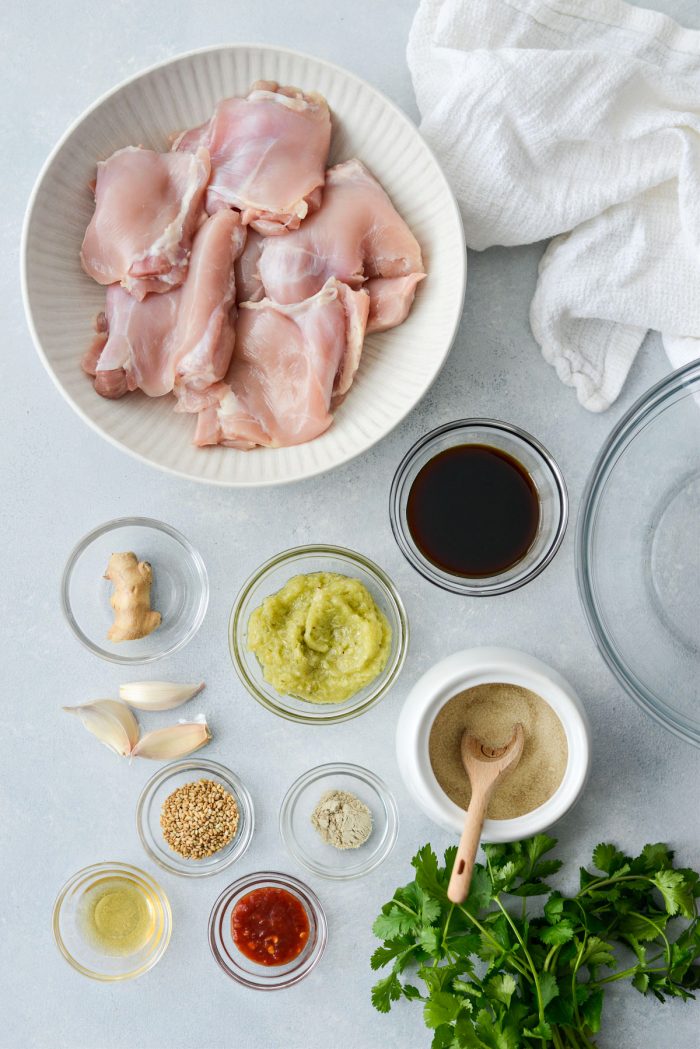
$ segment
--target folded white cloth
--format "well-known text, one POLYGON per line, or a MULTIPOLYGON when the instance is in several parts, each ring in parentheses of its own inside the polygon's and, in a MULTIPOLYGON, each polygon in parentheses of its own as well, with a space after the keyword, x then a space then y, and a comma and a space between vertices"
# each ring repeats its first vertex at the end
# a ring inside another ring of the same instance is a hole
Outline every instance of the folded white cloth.
POLYGON ((647 329, 659 329, 674 368, 700 356, 700 32, 683 29, 667 17, 614 0, 421 0, 408 43, 408 61, 422 118, 421 131, 441 161, 462 209, 468 246, 480 250, 495 244, 516 245, 553 237, 542 259, 531 311, 531 327, 545 357, 566 384, 575 386, 580 403, 592 411, 604 410, 616 399, 647 329))

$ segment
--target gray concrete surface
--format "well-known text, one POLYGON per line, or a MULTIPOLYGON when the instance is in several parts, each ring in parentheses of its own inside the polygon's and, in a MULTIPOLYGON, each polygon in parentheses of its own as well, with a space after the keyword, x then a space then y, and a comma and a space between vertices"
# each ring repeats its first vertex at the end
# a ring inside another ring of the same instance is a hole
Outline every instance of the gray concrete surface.
MULTIPOLYGON (((668 368, 659 340, 647 339, 619 402, 605 416, 588 415, 543 362, 529 331, 527 313, 541 247, 472 254, 463 323, 445 370, 428 396, 400 427, 370 453, 329 475, 290 488, 251 492, 210 489, 165 476, 129 458, 92 433, 60 398, 38 361, 24 323, 17 279, 19 233, 27 195, 44 157, 65 128, 97 95, 143 67, 193 47, 225 41, 261 41, 290 46, 339 62, 372 82, 417 117, 404 52, 414 0, 356 0, 351 6, 307 0, 191 4, 66 1, 52 6, 30 1, 8 5, 3 17, 2 210, 2 495, 0 513, 3 539, 0 848, 1 1049, 420 1049, 430 1044, 419 1006, 404 1004, 382 1017, 370 1007, 371 920, 396 886, 410 879, 409 857, 426 840, 443 849, 449 838, 413 808, 400 781, 392 752, 395 721, 410 684, 429 664, 461 647, 489 643, 518 646, 554 664, 580 691, 593 727, 594 764, 587 793, 557 830, 570 881, 601 838, 632 848, 661 839, 671 843, 685 863, 699 868, 700 754, 643 716, 610 676, 587 632, 575 588, 573 527, 582 486, 600 445, 620 414, 668 368), (153 765, 120 762, 60 711, 61 705, 113 693, 125 674, 88 654, 74 639, 60 616, 58 584, 65 557, 79 536, 106 519, 129 514, 155 515, 182 530, 203 553, 213 592, 204 627, 188 649, 153 670, 174 679, 207 678, 203 702, 216 736, 206 754, 235 768, 254 795, 259 822, 252 847, 231 873, 193 883, 162 874, 175 916, 171 949, 153 972, 131 983, 106 987, 83 979, 66 965, 51 940, 51 909, 57 889, 78 867, 108 858, 147 864, 134 829, 134 802, 153 765), (316 729, 290 725, 263 710, 243 691, 232 671, 226 641, 226 620, 239 584, 264 558, 289 545, 314 540, 349 545, 372 556, 391 574, 403 596, 413 628, 410 656, 398 685, 380 707, 350 724, 316 729), (539 437, 557 457, 569 484, 574 518, 558 558, 536 582, 512 595, 489 600, 463 599, 431 587, 404 562, 391 536, 386 501, 394 468, 408 446, 430 427, 465 414, 511 419, 539 437), (211 903, 234 874, 274 868, 304 876, 282 848, 277 827, 278 804, 289 783, 302 771, 325 760, 356 760, 381 774, 395 790, 401 813, 400 839, 390 859, 368 878, 342 885, 308 879, 323 901, 331 928, 327 952, 316 973, 295 989, 267 996, 244 990, 227 980, 210 957, 205 931, 211 903)), ((609 992, 601 1049, 695 1049, 700 1043, 700 1005, 646 1001, 627 987, 609 992)), ((700 27, 698 0, 656 0, 656 5, 689 26, 700 27)))

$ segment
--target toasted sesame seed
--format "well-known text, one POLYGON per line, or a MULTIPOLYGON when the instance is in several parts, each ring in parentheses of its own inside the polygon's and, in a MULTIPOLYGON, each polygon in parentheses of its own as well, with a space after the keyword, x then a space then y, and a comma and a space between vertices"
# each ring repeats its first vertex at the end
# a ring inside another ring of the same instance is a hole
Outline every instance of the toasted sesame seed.
POLYGON ((165 839, 171 849, 186 859, 203 859, 222 849, 233 839, 238 829, 239 813, 235 797, 219 783, 205 778, 178 787, 164 801, 159 822, 165 839))

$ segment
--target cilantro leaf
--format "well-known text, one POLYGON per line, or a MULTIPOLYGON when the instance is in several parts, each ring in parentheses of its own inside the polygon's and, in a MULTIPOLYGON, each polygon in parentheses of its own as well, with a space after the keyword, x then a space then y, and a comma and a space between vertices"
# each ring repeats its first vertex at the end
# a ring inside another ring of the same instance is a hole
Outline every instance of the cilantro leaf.
POLYGON ((440 900, 446 899, 446 889, 449 878, 444 867, 440 873, 437 857, 430 845, 425 845, 413 858, 411 862, 416 872, 416 883, 424 891, 440 900))
POLYGON ((640 971, 634 974, 632 981, 632 986, 634 987, 643 994, 647 993, 649 986, 649 976, 646 972, 640 971))
POLYGON ((421 890, 420 916, 423 923, 427 925, 432 924, 438 920, 442 912, 442 907, 439 901, 429 896, 421 890))
POLYGON ((450 1023, 456 1019, 460 1011, 462 1000, 455 994, 444 991, 437 991, 432 994, 430 999, 425 1003, 423 1013, 426 1026, 430 1028, 436 1028, 443 1024, 450 1023))
POLYGON ((442 954, 439 930, 431 926, 421 929, 417 937, 418 943, 426 953, 432 957, 438 957, 442 954))
POLYGON ((542 856, 553 849, 557 844, 557 839, 545 834, 538 834, 524 842, 526 853, 530 862, 532 868, 542 856))
POLYGON ((481 1010, 476 1019, 475 1028, 482 1045, 490 1049, 516 1049, 518 1044, 517 1033, 510 1029, 505 1029, 485 1010, 481 1010))
POLYGON ((393 940, 389 940, 375 950, 371 956, 370 963, 372 969, 376 970, 383 967, 393 960, 398 958, 406 952, 411 952, 414 948, 414 942, 411 938, 403 937, 404 938, 393 940))
POLYGON ((384 940, 393 940, 405 934, 413 932, 420 926, 419 916, 395 905, 391 905, 377 917, 372 927, 372 931, 377 938, 384 940))
POLYGON ((484 1044, 478 1036, 471 1018, 462 1014, 457 1020, 454 1026, 454 1031, 459 1049, 484 1049, 484 1044))
POLYGON ((555 925, 562 918, 564 907, 564 899, 559 892, 553 892, 550 896, 544 906, 544 914, 548 922, 555 925))
POLYGON ((614 873, 627 863, 628 858, 612 844, 599 843, 593 851, 593 864, 598 870, 610 875, 614 873))
POLYGON ((530 880, 540 880, 548 877, 553 874, 557 873, 563 866, 563 861, 554 859, 542 861, 536 864, 533 870, 530 880))
POLYGON ((602 989, 596 989, 589 994, 581 1007, 581 1014, 591 1032, 596 1033, 600 1030, 603 1001, 603 993, 602 989))
POLYGON ((573 920, 565 918, 555 924, 538 928, 536 934, 540 941, 548 946, 561 945, 574 938, 575 932, 573 920))
POLYGON ((442 990, 449 989, 454 979, 460 975, 462 966, 456 964, 438 965, 430 965, 423 965, 419 967, 417 974, 426 984, 428 989, 432 995, 442 990))
POLYGON ((431 1049, 454 1049, 456 1046, 454 1026, 448 1024, 439 1025, 435 1030, 431 1044, 431 1049))
POLYGON ((639 941, 653 941, 664 931, 668 921, 668 914, 652 909, 645 914, 634 912, 623 915, 620 919, 618 925, 621 932, 639 941))
POLYGON ((508 889, 513 883, 519 872, 519 865, 511 859, 500 866, 494 867, 492 875, 493 886, 495 891, 508 891, 508 889))
POLYGON ((515 979, 509 972, 492 976, 485 985, 490 997, 501 1002, 508 1008, 512 997, 516 990, 517 986, 515 979))
POLYGON ((548 971, 540 974, 539 980, 540 986, 540 991, 542 998, 543 1004, 545 1008, 559 993, 559 988, 556 979, 552 973, 548 971))
POLYGON ((678 870, 662 869, 654 875, 653 882, 659 890, 663 898, 667 913, 671 916, 681 913, 685 918, 695 918, 695 908, 693 886, 682 871, 678 870))
POLYGON ((491 879, 486 868, 480 864, 476 864, 473 871, 469 893, 465 904, 466 908, 472 911, 480 912, 486 908, 492 899, 492 886, 491 879))
POLYGON ((634 860, 632 864, 632 868, 635 873, 641 872, 648 873, 652 873, 672 867, 674 854, 664 843, 645 844, 639 857, 634 860))
POLYGON ((550 1042, 553 1038, 551 1025, 546 1022, 543 1023, 539 1023, 535 1028, 525 1028, 523 1031, 523 1035, 530 1038, 543 1039, 550 1042))
POLYGON ((371 993, 371 1000, 374 1008, 381 1012, 389 1012, 393 1001, 397 1001, 401 996, 401 985, 398 977, 396 973, 392 972, 389 976, 377 982, 373 987, 371 993))
POLYGON ((586 941, 581 954, 580 961, 581 966, 585 965, 590 969, 600 966, 613 966, 615 961, 614 956, 608 944, 597 936, 590 936, 586 941))

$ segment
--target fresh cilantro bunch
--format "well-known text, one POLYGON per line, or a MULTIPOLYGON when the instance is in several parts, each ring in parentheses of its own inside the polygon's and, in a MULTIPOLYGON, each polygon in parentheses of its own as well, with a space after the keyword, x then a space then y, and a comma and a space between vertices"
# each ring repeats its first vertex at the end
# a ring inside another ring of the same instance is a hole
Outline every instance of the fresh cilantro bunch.
POLYGON ((579 892, 570 898, 551 888, 547 880, 561 869, 562 862, 548 857, 557 839, 541 835, 513 844, 485 846, 486 866, 476 865, 465 905, 450 904, 446 893, 456 849, 447 849, 442 867, 429 844, 412 859, 416 879, 396 891, 375 922, 372 931, 383 941, 371 958, 373 970, 392 964, 391 972, 374 986, 371 999, 378 1010, 386 1013, 400 997, 422 1001, 425 1024, 434 1031, 431 1049, 543 1049, 591 1049, 600 1026, 605 986, 626 979, 642 994, 689 999, 700 985, 700 925, 695 901, 700 894, 700 876, 692 870, 673 867, 673 853, 663 844, 646 845, 638 857, 627 857, 610 844, 598 844, 593 853, 593 873, 581 867, 579 892), (421 990, 404 978, 409 967, 425 987, 421 990), (545 903, 534 908, 532 898, 547 896, 545 903))

